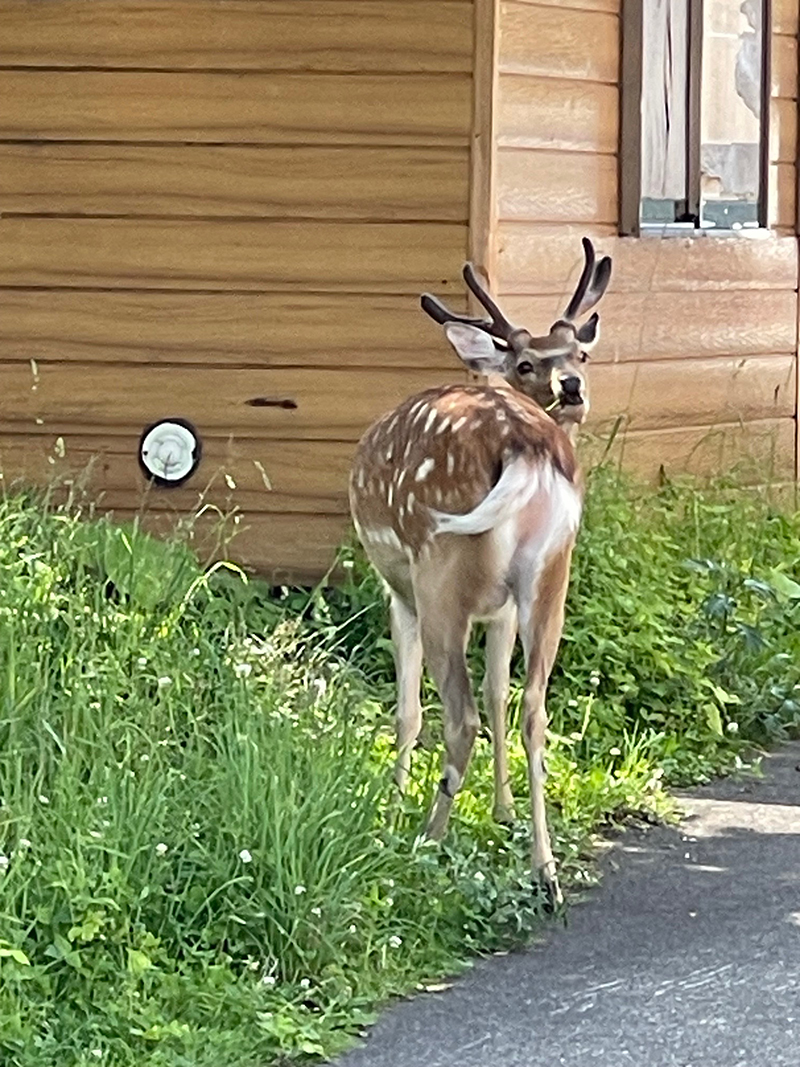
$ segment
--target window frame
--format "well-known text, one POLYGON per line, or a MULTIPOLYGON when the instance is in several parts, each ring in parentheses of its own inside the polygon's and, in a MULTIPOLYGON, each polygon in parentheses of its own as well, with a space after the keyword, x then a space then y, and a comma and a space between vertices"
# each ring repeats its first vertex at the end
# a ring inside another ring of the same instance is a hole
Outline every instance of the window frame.
POLYGON ((620 21, 621 54, 618 161, 619 233, 623 236, 762 236, 769 230, 770 136, 772 0, 762 0, 761 114, 759 153, 759 178, 757 226, 738 229, 703 226, 699 223, 701 207, 701 118, 704 0, 689 0, 689 55, 687 85, 688 134, 686 148, 686 209, 697 221, 661 223, 641 221, 642 161, 642 64, 644 0, 621 0, 620 21))

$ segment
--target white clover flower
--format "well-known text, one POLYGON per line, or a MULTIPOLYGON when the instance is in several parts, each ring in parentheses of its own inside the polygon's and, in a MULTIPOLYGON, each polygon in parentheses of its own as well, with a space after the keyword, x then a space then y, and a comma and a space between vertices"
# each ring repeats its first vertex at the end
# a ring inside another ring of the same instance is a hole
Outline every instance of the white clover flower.
POLYGON ((92 1055, 97 1058, 102 1058, 103 1052, 101 1048, 96 1048, 91 1050, 92 1055))
POLYGON ((164 856, 168 850, 168 847, 166 843, 160 842, 155 846, 155 850, 156 854, 160 856, 164 856))
POLYGON ((590 677, 589 681, 591 686, 594 688, 598 687, 600 683, 600 678, 597 673, 593 673, 590 677))
POLYGON ((20 838, 19 843, 19 847, 27 849, 32 847, 32 844, 30 840, 26 838, 20 838))
POLYGON ((141 668, 147 667, 148 659, 144 656, 140 656, 137 660, 137 665, 141 668))
POLYGON ((402 944, 402 938, 396 935, 392 935, 388 941, 389 946, 394 949, 399 948, 402 944))
POLYGON ((739 725, 736 721, 732 721, 727 724, 727 731, 732 734, 738 733, 739 725))
POLYGON ((158 688, 161 689, 169 687, 172 684, 173 680, 169 675, 165 675, 158 678, 158 688))
POLYGON ((194 647, 191 652, 191 655, 195 657, 199 657, 200 655, 200 650, 198 647, 194 647))
POLYGON ((271 975, 264 975, 261 979, 261 984, 270 987, 274 986, 276 983, 276 978, 271 975))
POLYGON ((297 885, 294 890, 295 896, 299 896, 307 892, 306 887, 302 885, 297 885))
POLYGON ((242 849, 239 853, 239 858, 242 862, 246 864, 252 862, 252 856, 248 849, 242 849))
POLYGON ((108 797, 106 796, 102 796, 97 798, 97 804, 100 805, 107 805, 108 803, 108 797))
POLYGON ((486 881, 485 876, 481 871, 477 871, 474 876, 474 880, 481 883, 486 881))
POLYGON ((252 671, 252 666, 248 663, 239 663, 234 665, 234 672, 238 678, 245 678, 249 677, 252 671))
POLYGON ((8 857, 4 854, 0 854, 0 873, 4 873, 8 868, 10 862, 8 857))
POLYGON ((308 989, 311 984, 310 979, 306 978, 301 979, 299 984, 301 989, 308 989))
POLYGON ((613 746, 615 747, 610 748, 609 753, 613 756, 617 756, 621 755, 621 751, 618 746, 613 746))
POLYGON ((320 907, 314 906, 316 907, 312 907, 311 912, 314 916, 319 917, 321 916, 322 912, 320 907))
POLYGON ((357 932, 357 928, 355 924, 351 924, 349 927, 349 932, 353 934, 357 932))
POLYGON ((90 830, 88 835, 95 839, 102 839, 102 832, 95 830, 90 830))
POLYGON ((140 757, 140 761, 143 762, 148 762, 150 758, 148 753, 143 753, 140 757))
POLYGON ((50 801, 48 797, 42 794, 41 793, 38 797, 39 802, 43 805, 49 805, 50 801))

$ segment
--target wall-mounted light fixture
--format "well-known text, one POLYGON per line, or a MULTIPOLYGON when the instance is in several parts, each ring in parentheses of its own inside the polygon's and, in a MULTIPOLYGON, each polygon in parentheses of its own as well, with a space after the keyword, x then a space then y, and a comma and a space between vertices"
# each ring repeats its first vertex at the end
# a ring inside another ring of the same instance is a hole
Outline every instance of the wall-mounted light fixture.
POLYGON ((201 441, 195 429, 186 419, 170 418, 153 423, 143 431, 139 444, 139 462, 145 476, 161 488, 175 487, 186 481, 197 470, 201 457, 201 441))

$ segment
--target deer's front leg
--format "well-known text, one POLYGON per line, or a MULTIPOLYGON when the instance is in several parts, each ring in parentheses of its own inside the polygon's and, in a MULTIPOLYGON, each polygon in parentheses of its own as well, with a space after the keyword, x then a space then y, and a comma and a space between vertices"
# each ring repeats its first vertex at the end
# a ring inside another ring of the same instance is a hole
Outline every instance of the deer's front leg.
POLYGON ((422 715, 420 699, 420 689, 422 666, 422 644, 418 619, 415 613, 396 596, 391 596, 391 626, 395 660, 397 689, 397 760, 395 772, 395 780, 401 792, 405 792, 410 771, 411 755, 422 725, 422 715))
POLYGON ((486 639, 486 670, 483 689, 485 706, 491 725, 494 761, 494 802, 493 815, 496 821, 503 823, 511 823, 515 816, 514 803, 509 780, 506 727, 506 709, 509 691, 510 673, 510 661, 517 633, 517 614, 515 604, 511 600, 500 614, 488 623, 486 639))

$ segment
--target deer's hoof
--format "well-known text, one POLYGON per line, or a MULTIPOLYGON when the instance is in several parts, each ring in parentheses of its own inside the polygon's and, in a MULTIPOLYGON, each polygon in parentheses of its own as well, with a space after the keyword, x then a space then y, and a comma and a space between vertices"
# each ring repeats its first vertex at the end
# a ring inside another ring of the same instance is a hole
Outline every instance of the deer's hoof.
POLYGON ((555 872, 554 865, 550 865, 539 869, 535 874, 544 893, 546 910, 551 914, 555 914, 563 907, 564 901, 558 878, 555 872))
POLYGON ((492 813, 493 820, 499 824, 507 826, 513 825, 516 819, 516 814, 513 804, 506 804, 500 803, 494 805, 492 813))

